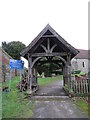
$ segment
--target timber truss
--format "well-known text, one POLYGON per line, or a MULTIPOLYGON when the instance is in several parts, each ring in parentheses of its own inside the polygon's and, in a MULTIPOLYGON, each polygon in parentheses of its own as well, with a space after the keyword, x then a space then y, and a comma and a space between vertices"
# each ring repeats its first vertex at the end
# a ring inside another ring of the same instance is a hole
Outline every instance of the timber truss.
POLYGON ((60 66, 60 68, 62 68, 63 73, 63 77, 64 85, 67 84, 68 84, 70 88, 71 74, 71 60, 74 56, 78 54, 78 50, 73 47, 62 38, 50 25, 47 25, 39 34, 21 53, 21 55, 27 59, 28 61, 28 76, 29 88, 31 92, 33 88, 34 85, 38 86, 37 77, 37 65, 38 63, 42 65, 49 62, 51 63, 51 62, 56 64, 60 66), (42 61, 41 59, 44 57, 46 57, 46 60, 42 61), (53 59, 54 58, 56 59, 53 59), (63 64, 60 64, 61 63, 63 64))

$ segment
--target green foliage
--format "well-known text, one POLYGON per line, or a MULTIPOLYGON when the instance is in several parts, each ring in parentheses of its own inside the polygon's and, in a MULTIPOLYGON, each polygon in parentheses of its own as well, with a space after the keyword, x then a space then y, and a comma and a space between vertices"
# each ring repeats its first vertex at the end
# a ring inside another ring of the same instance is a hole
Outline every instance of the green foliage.
POLYGON ((3 43, 2 41, 2 47, 8 54, 8 45, 5 40, 3 43))
POLYGON ((73 73, 71 74, 80 74, 81 70, 75 70, 71 72, 73 73))
POLYGON ((14 59, 20 59, 20 52, 26 47, 22 42, 16 41, 11 41, 13 42, 5 43, 7 42, 2 42, 2 48, 14 59))
POLYGON ((80 77, 82 75, 88 74, 84 72, 82 72, 79 70, 76 71, 73 71, 72 74, 72 76, 76 76, 80 77))

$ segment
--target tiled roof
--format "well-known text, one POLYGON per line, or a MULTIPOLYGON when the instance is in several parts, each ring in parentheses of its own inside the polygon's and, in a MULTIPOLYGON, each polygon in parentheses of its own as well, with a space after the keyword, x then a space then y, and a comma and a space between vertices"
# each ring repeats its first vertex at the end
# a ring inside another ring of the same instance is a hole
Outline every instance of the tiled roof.
POLYGON ((89 50, 77 49, 81 52, 77 54, 74 58, 81 59, 90 59, 90 50, 89 50))

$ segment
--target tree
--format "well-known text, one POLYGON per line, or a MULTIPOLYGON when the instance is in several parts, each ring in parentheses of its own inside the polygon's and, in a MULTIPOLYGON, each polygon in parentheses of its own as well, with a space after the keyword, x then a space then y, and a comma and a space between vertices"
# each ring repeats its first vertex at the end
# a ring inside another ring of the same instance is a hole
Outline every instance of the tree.
MULTIPOLYGON (((25 44, 21 43, 23 42, 18 41, 14 41, 7 43, 5 41, 3 42, 2 43, 2 48, 14 59, 15 59, 19 60, 20 58, 20 52, 26 47, 25 44)), ((15 76, 17 76, 17 70, 15 70, 15 76)))
POLYGON ((5 41, 3 42, 2 43, 2 48, 14 59, 20 59, 20 52, 26 47, 25 44, 21 43, 23 42, 18 41, 14 41, 7 43, 5 41))
POLYGON ((60 60, 58 58, 52 57, 42 57, 44 58, 40 59, 40 63, 37 63, 37 70, 40 75, 44 72, 45 76, 45 77, 49 77, 53 74, 52 73, 58 74, 56 73, 60 73, 61 72, 56 72, 57 69, 58 71, 61 67, 59 66, 63 63, 59 62, 57 62, 59 63, 55 62, 55 60, 60 60), (53 61, 54 59, 54 62, 51 61, 53 61))
POLYGON ((5 40, 3 43, 2 41, 2 47, 7 53, 8 51, 8 45, 5 40))

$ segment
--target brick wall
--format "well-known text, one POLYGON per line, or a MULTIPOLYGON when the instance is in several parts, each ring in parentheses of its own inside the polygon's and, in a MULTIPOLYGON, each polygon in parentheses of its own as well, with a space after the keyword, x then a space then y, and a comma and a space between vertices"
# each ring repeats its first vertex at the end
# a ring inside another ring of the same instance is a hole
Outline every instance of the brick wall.
MULTIPOLYGON (((6 69, 5 75, 6 73, 5 78, 6 81, 7 79, 8 81, 10 72, 9 65, 10 59, 12 59, 12 57, 7 54, 1 47, 0 50, 0 82, 4 81, 3 70, 6 69)), ((12 77, 16 76, 15 75, 14 70, 12 73, 12 77)))

